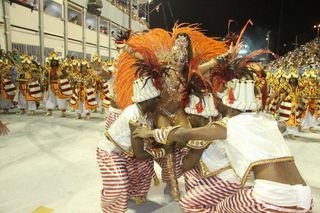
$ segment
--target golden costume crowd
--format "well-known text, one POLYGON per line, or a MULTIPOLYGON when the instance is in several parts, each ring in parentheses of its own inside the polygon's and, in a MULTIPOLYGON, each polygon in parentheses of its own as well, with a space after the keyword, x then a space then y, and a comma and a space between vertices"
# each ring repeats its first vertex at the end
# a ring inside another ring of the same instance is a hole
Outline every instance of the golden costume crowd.
POLYGON ((44 67, 33 64, 30 56, 24 55, 19 66, 17 78, 13 81, 10 71, 11 62, 4 58, 0 61, 1 81, 1 107, 7 102, 17 102, 20 115, 27 110, 34 114, 38 101, 44 101, 49 117, 57 106, 63 117, 68 106, 76 110, 78 118, 84 117, 89 118, 90 112, 100 106, 107 107, 105 138, 99 141, 96 154, 102 180, 101 207, 103 212, 127 212, 129 200, 133 200, 137 206, 146 201, 147 194, 153 182, 156 186, 161 179, 166 185, 173 200, 178 202, 183 212, 251 213, 256 212, 311 212, 313 204, 311 190, 299 172, 284 137, 288 136, 294 138, 295 132, 308 128, 312 130, 319 125, 320 88, 319 76, 317 64, 318 56, 303 69, 295 63, 270 64, 266 69, 254 60, 259 55, 273 53, 268 50, 257 50, 240 58, 239 53, 243 36, 247 27, 253 24, 250 19, 238 35, 228 35, 223 41, 206 36, 198 25, 176 24, 171 31, 156 28, 143 32, 128 32, 120 35, 116 43, 120 53, 115 63, 102 62, 98 54, 94 56, 92 62, 81 60, 61 60, 54 52, 50 54, 44 67), (179 187, 178 178, 184 178, 185 186, 184 194, 179 187), (161 166, 161 177, 157 176, 154 170, 154 164, 161 166))
POLYGON ((108 88, 108 81, 112 76, 114 68, 114 61, 103 61, 99 55, 95 55, 91 62, 84 60, 67 58, 63 60, 59 57, 57 52, 51 52, 46 59, 46 63, 42 66, 37 63, 27 54, 20 56, 19 63, 10 57, 3 56, 0 60, 0 68, 1 90, 0 108, 6 113, 15 106, 20 110, 16 113, 21 115, 27 113, 34 116, 42 103, 46 111, 46 116, 52 116, 53 110, 57 109, 61 111, 60 117, 65 117, 68 107, 72 111, 76 111, 78 120, 83 117, 89 120, 90 116, 90 112, 99 109, 103 111, 110 106, 110 96, 111 92, 108 88), (102 72, 105 80, 101 79, 97 74, 102 72))

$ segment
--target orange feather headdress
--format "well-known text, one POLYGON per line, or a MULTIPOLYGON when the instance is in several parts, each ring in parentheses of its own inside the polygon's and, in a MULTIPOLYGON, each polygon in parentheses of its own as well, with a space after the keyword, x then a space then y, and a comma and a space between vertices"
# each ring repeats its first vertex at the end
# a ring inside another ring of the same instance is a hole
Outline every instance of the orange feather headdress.
POLYGON ((190 37, 193 53, 193 58, 189 62, 188 67, 198 65, 226 52, 227 50, 225 43, 206 36, 202 32, 198 24, 188 24, 185 23, 181 24, 175 24, 175 25, 171 33, 159 28, 153 29, 148 32, 131 36, 130 38, 126 43, 128 51, 124 51, 120 56, 117 62, 115 85, 116 101, 119 107, 123 109, 124 108, 132 103, 131 97, 133 93, 132 86, 133 82, 138 76, 149 75, 153 78, 154 86, 159 87, 159 79, 170 60, 171 51, 175 43, 175 40, 179 34, 186 34, 190 37))

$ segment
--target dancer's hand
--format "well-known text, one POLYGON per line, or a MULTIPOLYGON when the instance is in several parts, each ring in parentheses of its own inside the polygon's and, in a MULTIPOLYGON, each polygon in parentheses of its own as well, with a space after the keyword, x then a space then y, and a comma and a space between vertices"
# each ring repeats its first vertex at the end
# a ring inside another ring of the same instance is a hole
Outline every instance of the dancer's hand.
POLYGON ((138 127, 134 130, 133 134, 133 138, 148 138, 153 137, 153 130, 151 130, 145 127, 138 127))
POLYGON ((0 136, 3 136, 8 135, 8 134, 10 131, 7 126, 7 124, 5 124, 0 121, 0 136))

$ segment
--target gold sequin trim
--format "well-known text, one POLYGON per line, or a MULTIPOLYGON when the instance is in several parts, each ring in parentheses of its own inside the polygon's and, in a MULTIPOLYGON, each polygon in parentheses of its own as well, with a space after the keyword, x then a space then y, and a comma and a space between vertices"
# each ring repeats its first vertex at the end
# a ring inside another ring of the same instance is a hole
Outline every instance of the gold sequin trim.
POLYGON ((227 166, 219 169, 215 171, 211 172, 209 170, 206 164, 201 160, 200 161, 200 173, 203 178, 205 178, 217 175, 227 170, 233 168, 229 165, 227 166))
POLYGON ((203 149, 205 148, 210 144, 212 143, 210 141, 198 140, 190 140, 192 141, 188 141, 187 146, 188 147, 195 149, 203 149))
POLYGON ((249 172, 251 171, 254 166, 262 165, 267 164, 283 162, 287 162, 294 161, 294 157, 292 156, 288 156, 290 157, 282 157, 273 159, 263 160, 256 161, 251 163, 248 167, 244 175, 241 180, 241 186, 245 186, 243 185, 246 183, 249 172))
POLYGON ((227 128, 227 125, 229 117, 224 117, 224 118, 218 121, 211 123, 214 124, 221 126, 225 128, 227 128))

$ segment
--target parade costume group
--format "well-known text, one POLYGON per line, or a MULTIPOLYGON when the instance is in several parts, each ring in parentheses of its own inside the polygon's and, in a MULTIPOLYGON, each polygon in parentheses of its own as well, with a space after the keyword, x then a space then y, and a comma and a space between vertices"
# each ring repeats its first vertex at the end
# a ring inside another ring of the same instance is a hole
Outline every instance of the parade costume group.
MULTIPOLYGON (((48 116, 52 115, 54 109, 58 107, 63 117, 68 107, 76 110, 77 118, 90 118, 90 110, 107 107, 105 139, 99 142, 96 155, 102 179, 101 204, 102 212, 126 212, 130 198, 138 205, 145 201, 153 180, 158 185, 158 178, 154 170, 155 162, 161 167, 161 179, 170 191, 173 200, 177 201, 184 212, 311 212, 313 204, 310 187, 305 183, 296 166, 292 155, 284 139, 287 135, 293 138, 294 132, 319 126, 320 101, 319 78, 317 63, 310 64, 302 72, 292 63, 277 67, 271 66, 265 70, 260 64, 252 61, 257 55, 272 53, 267 50, 258 50, 242 57, 238 56, 243 35, 247 27, 253 23, 249 20, 238 36, 228 35, 224 41, 208 37, 203 33, 198 25, 178 24, 169 32, 158 28, 143 32, 121 34, 116 42, 120 52, 115 65, 103 61, 97 54, 90 63, 85 60, 61 60, 54 51, 47 59, 46 66, 40 67, 34 64, 29 56, 23 56, 16 80, 10 74, 10 61, 4 58, 0 61, 1 77, 1 106, 5 106, 7 102, 17 101, 20 115, 27 110, 33 115, 39 101, 44 101, 48 116), (178 181, 180 177, 184 178, 185 192, 182 196, 178 181)), ((7 104, 3 109, 9 110, 12 104, 7 104)))
POLYGON ((67 58, 63 60, 59 57, 57 52, 51 52, 46 59, 46 63, 42 66, 38 64, 28 55, 21 55, 21 61, 17 62, 10 57, 3 57, 0 59, 1 81, 1 97, 0 105, 6 114, 16 106, 19 110, 17 114, 23 115, 27 112, 30 115, 35 115, 41 104, 46 112, 45 116, 52 116, 54 111, 57 109, 61 112, 60 116, 65 118, 67 109, 75 111, 78 119, 84 118, 89 119, 91 112, 100 109, 103 113, 111 104, 112 97, 111 96, 112 92, 108 82, 114 70, 114 61, 102 61, 100 55, 95 55, 91 62, 84 60, 67 58), (103 81, 101 75, 105 77, 103 81))

